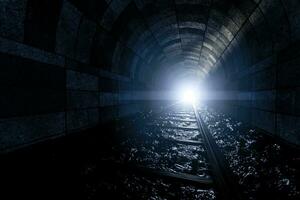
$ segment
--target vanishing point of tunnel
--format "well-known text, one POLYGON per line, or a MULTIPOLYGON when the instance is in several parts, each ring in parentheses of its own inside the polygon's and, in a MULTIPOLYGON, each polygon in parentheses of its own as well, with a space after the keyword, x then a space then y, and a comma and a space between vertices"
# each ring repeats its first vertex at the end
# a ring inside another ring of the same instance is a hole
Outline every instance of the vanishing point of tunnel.
POLYGON ((0 0, 0 199, 69 199, 92 200, 106 199, 169 200, 268 200, 300 200, 300 0, 0 0))

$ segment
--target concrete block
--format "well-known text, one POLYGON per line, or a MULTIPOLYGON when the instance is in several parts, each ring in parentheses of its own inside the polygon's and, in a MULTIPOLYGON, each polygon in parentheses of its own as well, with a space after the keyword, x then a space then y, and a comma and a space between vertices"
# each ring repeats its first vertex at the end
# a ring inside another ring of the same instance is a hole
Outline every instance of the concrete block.
POLYGON ((99 101, 98 97, 99 93, 98 92, 80 91, 68 91, 67 94, 67 108, 71 110, 74 109, 91 108, 95 108, 99 106, 99 101))
POLYGON ((65 134, 65 113, 61 112, 59 113, 54 113, 42 115, 30 116, 22 117, 7 119, 0 119, 0 152, 9 150, 32 144, 41 141, 51 138, 60 136, 65 134))
POLYGON ((252 93, 252 107, 255 108, 264 110, 269 111, 275 111, 276 92, 275 90, 274 90, 269 90, 265 91, 257 91, 252 93))
POLYGON ((276 115, 274 112, 270 112, 261 110, 254 109, 256 110, 252 110, 252 125, 253 125, 266 131, 273 134, 275 133, 275 125, 276 115))
POLYGON ((26 17, 24 27, 24 43, 42 49, 53 52, 55 48, 56 34, 56 30, 59 18, 63 0, 46 0, 40 1, 32 0, 28 0, 26 7, 26 17))
POLYGON ((276 71, 274 67, 258 72, 253 75, 253 90, 263 90, 274 89, 276 86, 276 71))
POLYGON ((31 115, 52 112, 57 112, 65 110, 66 95, 65 91, 61 90, 57 90, 34 88, 0 87, 1 98, 0 99, 0 117, 22 116, 27 115, 31 115))
POLYGON ((64 67, 65 63, 65 61, 64 57, 35 48, 27 45, 3 38, 0 37, 0 52, 5 53, 12 55, 19 56, 25 58, 26 58, 39 62, 57 66, 64 67))
POLYGON ((288 15, 290 28, 292 33, 291 32, 293 41, 299 40, 300 38, 300 2, 297 0, 290 0, 286 1, 282 1, 284 5, 286 10, 286 14, 288 15))
POLYGON ((280 113, 284 113, 288 114, 299 115, 300 117, 300 88, 294 88, 292 89, 282 89, 277 91, 277 100, 276 111, 280 113))
POLYGON ((268 26, 274 42, 274 48, 275 50, 279 50, 287 46, 289 42, 290 38, 289 23, 288 18, 287 20, 285 9, 283 9, 283 6, 282 1, 278 0, 265 0, 260 3, 260 7, 266 18, 268 22, 268 26))
POLYGON ((117 105, 119 102, 119 98, 118 93, 101 92, 100 91, 99 99, 100 103, 100 107, 109 106, 117 105))
POLYGON ((300 78, 299 80, 300 74, 300 58, 297 58, 281 64, 279 64, 278 69, 278 86, 281 87, 296 87, 300 86, 300 78))
MULTIPOLYGON (((117 80, 112 79, 111 77, 104 78, 100 77, 102 78, 99 78, 99 90, 105 92, 114 92, 119 91, 119 81, 117 80)), ((120 82, 122 82, 121 80, 120 82)))
POLYGON ((24 22, 26 11, 27 0, 3 0, 1 1, 0 2, 0 19, 1 23, 0 24, 0 35, 7 38, 21 42, 23 41, 24 35, 24 22))
POLYGON ((89 123, 90 125, 94 125, 98 123, 99 123, 99 117, 100 119, 99 110, 98 108, 95 109, 89 109, 88 112, 89 123))
POLYGON ((81 21, 78 32, 78 39, 76 47, 76 59, 83 63, 84 63, 88 64, 90 61, 90 57, 91 47, 96 31, 96 24, 85 18, 84 17, 81 21))
POLYGON ((99 89, 98 84, 99 86, 98 78, 99 77, 83 73, 78 72, 71 70, 67 70, 67 89, 76 90, 83 90, 96 91, 99 89))
POLYGON ((248 107, 238 107, 237 109, 236 107, 236 112, 238 112, 234 115, 231 115, 238 120, 245 121, 243 122, 251 123, 252 121, 252 109, 248 107))
POLYGON ((237 105, 245 107, 251 107, 252 105, 252 93, 250 92, 241 92, 237 94, 237 105))
POLYGON ((141 104, 136 104, 136 103, 134 104, 130 103, 132 104, 121 105, 119 106, 118 111, 118 117, 120 117, 120 118, 135 114, 142 111, 143 109, 143 105, 141 104))
POLYGON ((94 109, 90 109, 76 110, 68 111, 67 114, 67 126, 68 132, 71 132, 75 130, 79 130, 83 129, 96 125, 99 121, 99 113, 98 108, 94 109))
POLYGON ((110 120, 115 119, 118 117, 118 106, 106 106, 104 107, 100 107, 99 110, 100 118, 99 120, 101 123, 106 122, 110 120))
POLYGON ((112 26, 117 18, 118 17, 117 13, 115 13, 112 9, 108 8, 105 12, 100 22, 101 26, 103 26, 106 30, 110 31, 112 27, 112 26))
POLYGON ((93 0, 84 0, 86 1, 78 0, 68 0, 73 4, 77 7, 77 8, 91 19, 94 21, 101 19, 104 12, 107 8, 110 0, 105 1, 93 0))
POLYGON ((288 142, 293 144, 300 145, 300 117, 293 116, 287 115, 278 114, 277 117, 277 135, 288 142))
POLYGON ((55 51, 60 54, 65 55, 72 58, 75 58, 76 40, 82 14, 71 4, 66 0, 64 0, 58 25, 56 35, 56 49, 55 51))
POLYGON ((43 88, 48 88, 60 90, 65 90, 65 71, 63 68, 55 66, 37 62, 32 60, 10 55, 0 53, 0 58, 2 66, 0 69, 0 82, 2 86, 15 86, 20 87, 43 88))

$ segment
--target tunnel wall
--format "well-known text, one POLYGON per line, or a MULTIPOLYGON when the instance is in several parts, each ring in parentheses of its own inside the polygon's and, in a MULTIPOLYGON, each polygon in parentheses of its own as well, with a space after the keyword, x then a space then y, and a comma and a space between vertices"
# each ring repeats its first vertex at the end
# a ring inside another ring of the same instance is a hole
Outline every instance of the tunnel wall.
POLYGON ((211 74, 208 85, 218 90, 232 91, 230 100, 222 101, 221 100, 208 102, 213 106, 217 107, 234 117, 252 124, 257 127, 286 142, 293 144, 300 145, 300 81, 299 77, 300 73, 300 2, 292 0, 283 1, 275 0, 263 0, 250 17, 236 36, 220 60, 218 69, 211 74))
MULTIPOLYGON (((142 89, 144 85, 131 79, 121 61, 112 67, 111 59, 114 49, 110 46, 119 42, 114 39, 89 16, 85 15, 83 11, 87 11, 90 15, 101 14, 100 10, 95 10, 95 5, 90 6, 87 1, 81 1, 49 0, 45 1, 35 0, 13 0, 0 2, 0 58, 1 62, 0 75, 1 88, 0 109, 0 151, 7 151, 48 139, 58 137, 91 127, 113 118, 126 116, 142 110, 142 102, 123 100, 118 92, 142 89), (90 12, 80 5, 89 5, 90 12), (100 38, 105 39, 99 42, 100 38)), ((101 3, 105 4, 105 1, 98 1, 101 3)), ((100 4, 98 9, 102 8, 100 4)))

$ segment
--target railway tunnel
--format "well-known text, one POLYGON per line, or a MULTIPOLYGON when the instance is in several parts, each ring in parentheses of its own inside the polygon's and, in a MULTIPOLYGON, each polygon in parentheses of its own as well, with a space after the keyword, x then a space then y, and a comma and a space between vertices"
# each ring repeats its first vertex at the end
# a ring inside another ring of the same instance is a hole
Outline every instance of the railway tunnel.
POLYGON ((18 196, 42 199, 77 198, 82 199, 204 199, 244 200, 269 199, 300 200, 300 150, 300 2, 296 0, 48 0, 1 0, 0 5, 0 155, 0 194, 2 199, 12 199, 18 196))

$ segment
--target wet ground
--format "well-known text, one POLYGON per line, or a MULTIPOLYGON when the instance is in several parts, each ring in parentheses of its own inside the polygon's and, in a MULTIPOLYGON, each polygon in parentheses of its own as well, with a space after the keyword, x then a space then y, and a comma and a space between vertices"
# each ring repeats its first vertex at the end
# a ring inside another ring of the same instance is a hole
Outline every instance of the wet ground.
MULTIPOLYGON (((182 143, 176 141, 192 140, 198 143, 204 142, 198 131, 194 115, 179 112, 175 113, 171 111, 156 114, 152 112, 140 113, 127 119, 117 120, 109 124, 100 126, 83 133, 79 133, 21 150, 0 158, 1 168, 0 173, 3 197, 7 194, 11 197, 20 194, 25 198, 35 196, 40 199, 47 197, 51 199, 135 199, 190 199, 211 200, 218 199, 218 192, 213 188, 200 186, 193 182, 170 178, 164 175, 158 175, 154 172, 182 173, 201 178, 209 178, 214 176, 210 171, 211 167, 206 159, 205 151, 201 145, 193 145, 182 143)), ((200 109, 200 113, 225 157, 233 174, 233 178, 238 184, 240 188, 236 192, 241 194, 243 200, 258 200, 262 199, 283 200, 299 200, 299 181, 300 157, 297 151, 275 140, 261 132, 223 114, 207 109, 200 109)))
POLYGON ((156 178, 147 176, 143 176, 139 174, 117 171, 115 171, 115 174, 109 176, 104 174, 96 176, 101 179, 101 181, 97 180, 97 181, 86 183, 86 196, 90 199, 105 199, 104 196, 110 197, 106 199, 149 199, 153 200, 168 199, 200 199, 207 200, 216 199, 214 191, 210 190, 205 190, 197 188, 196 186, 178 182, 171 181, 161 178, 156 178))
MULTIPOLYGON (((225 157, 233 174, 233 179, 239 184, 239 193, 244 200, 276 199, 285 200, 300 200, 299 183, 299 154, 293 149, 279 143, 274 139, 257 130, 218 112, 202 108, 199 112, 225 157)), ((169 139, 201 141, 194 116, 185 114, 172 114, 155 115, 148 113, 134 117, 125 123, 120 123, 117 132, 125 137, 100 156, 102 162, 118 163, 119 166, 140 166, 156 170, 178 173, 186 173, 201 177, 211 177, 209 164, 205 157, 205 150, 200 146, 181 144, 170 142, 169 139), (181 130, 174 127, 181 127, 181 130)), ((97 199, 99 191, 105 191, 108 195, 122 194, 117 198, 126 199, 218 199, 216 191, 212 189, 203 189, 192 184, 171 181, 163 178, 156 178, 137 173, 133 169, 130 173, 123 167, 116 169, 113 177, 106 178, 102 175, 94 182, 86 182, 86 191, 90 199, 97 199)), ((92 166, 90 171, 84 173, 88 176, 94 176, 97 170, 97 166, 92 166)))
POLYGON ((209 129, 228 161, 230 167, 237 179, 243 195, 243 199, 247 199, 252 200, 261 199, 300 200, 300 155, 298 150, 292 149, 270 137, 260 131, 241 122, 235 120, 224 114, 216 112, 210 109, 202 109, 200 112, 209 129))
POLYGON ((181 173, 193 175, 199 177, 210 177, 208 164, 203 154, 205 154, 204 150, 201 146, 176 143, 171 139, 201 141, 194 116, 193 115, 180 114, 176 115, 176 120, 173 114, 162 114, 156 115, 149 114, 142 114, 125 122, 120 122, 117 134, 123 134, 124 137, 115 145, 110 148, 107 152, 103 152, 99 158, 98 162, 111 165, 110 169, 116 168, 112 176, 105 178, 105 174, 110 173, 106 170, 105 173, 99 173, 97 166, 92 164, 86 167, 85 175, 95 177, 95 174, 99 174, 98 181, 86 183, 87 189, 87 193, 90 199, 96 199, 104 192, 110 195, 123 194, 117 198, 126 199, 204 199, 216 199, 216 195, 213 189, 209 188, 207 189, 199 187, 193 183, 184 182, 171 180, 167 177, 154 178, 152 174, 146 176, 142 173, 137 173, 136 167, 149 169, 160 172, 181 173))

